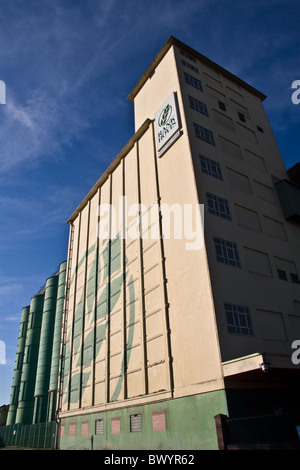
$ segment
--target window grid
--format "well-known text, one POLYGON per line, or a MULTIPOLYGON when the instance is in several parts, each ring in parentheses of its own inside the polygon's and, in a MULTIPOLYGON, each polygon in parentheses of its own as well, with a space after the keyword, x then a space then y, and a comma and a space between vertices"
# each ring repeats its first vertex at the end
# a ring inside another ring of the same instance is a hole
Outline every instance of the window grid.
POLYGON ((218 101, 219 108, 224 111, 226 111, 226 106, 224 102, 220 101, 218 101))
POLYGON ((287 275, 285 271, 281 269, 277 269, 278 276, 280 280, 284 280, 286 281, 288 280, 287 275))
POLYGON ((253 331, 249 309, 248 307, 234 304, 225 303, 224 305, 226 314, 228 333, 234 333, 244 335, 253 336, 253 331))
POLYGON ((95 422, 95 434, 98 435, 103 434, 104 428, 104 423, 103 419, 97 419, 95 422))
POLYGON ((190 107, 200 113, 208 117, 208 112, 206 104, 188 95, 190 107))
POLYGON ((196 59, 190 55, 185 52, 181 50, 180 51, 181 55, 182 55, 195 63, 196 63, 196 59))
POLYGON ((215 143, 212 131, 196 123, 193 123, 196 137, 203 141, 212 145, 215 146, 215 143))
POLYGON ((213 214, 226 219, 231 220, 230 212, 228 202, 226 199, 222 198, 210 193, 206 193, 207 200, 208 204, 208 209, 209 213, 213 214))
POLYGON ((226 264, 233 266, 240 267, 240 263, 238 251, 236 243, 225 240, 215 237, 214 236, 214 241, 216 252, 217 261, 226 264))
POLYGON ((142 428, 142 421, 141 414, 136 414, 134 415, 130 415, 130 432, 141 432, 142 428))
POLYGON ((199 72, 198 68, 189 63, 184 60, 182 60, 182 64, 188 68, 192 70, 197 73, 199 73, 199 72))
POLYGON ((203 172, 218 179, 223 180, 220 164, 217 162, 202 155, 200 155, 201 169, 203 172))
POLYGON ((203 91, 202 84, 200 80, 196 78, 185 72, 184 71, 185 81, 186 83, 195 88, 201 91, 203 91))
POLYGON ((240 112, 238 112, 239 119, 243 122, 246 122, 246 119, 244 114, 240 112))
POLYGON ((292 282, 295 283, 300 284, 300 280, 298 274, 294 273, 290 273, 291 279, 292 282))

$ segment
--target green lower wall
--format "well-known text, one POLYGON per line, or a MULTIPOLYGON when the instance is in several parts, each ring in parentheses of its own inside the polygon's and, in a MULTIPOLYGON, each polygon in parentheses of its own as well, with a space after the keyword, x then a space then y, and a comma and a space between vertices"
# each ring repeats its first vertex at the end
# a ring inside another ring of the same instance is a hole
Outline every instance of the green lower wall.
POLYGON ((65 418, 60 421, 63 426, 63 435, 59 437, 59 449, 113 449, 125 450, 129 449, 166 450, 174 449, 179 450, 191 450, 202 449, 209 450, 218 448, 214 416, 221 413, 227 414, 226 396, 223 390, 138 406, 117 409, 103 412, 65 418), (152 424, 152 412, 165 411, 166 429, 153 431, 152 424), (130 416, 134 414, 141 414, 142 427, 140 432, 130 432, 130 416), (120 434, 111 434, 111 419, 115 417, 120 417, 120 434), (95 435, 95 423, 96 419, 103 419, 103 434, 95 435), (88 428, 87 435, 82 435, 82 422, 88 422, 88 428), (74 429, 75 423, 75 435, 70 436, 70 429, 74 429))

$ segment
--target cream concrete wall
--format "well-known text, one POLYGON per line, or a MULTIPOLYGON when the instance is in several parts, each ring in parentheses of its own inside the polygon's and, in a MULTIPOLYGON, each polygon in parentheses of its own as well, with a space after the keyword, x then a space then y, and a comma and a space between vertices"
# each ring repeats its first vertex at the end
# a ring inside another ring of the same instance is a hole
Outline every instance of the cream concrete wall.
MULTIPOLYGON (((170 239, 164 241, 164 247, 166 258, 166 269, 168 296, 168 300, 170 304, 170 325, 172 333, 172 354, 174 358, 174 374, 175 394, 181 395, 220 386, 221 373, 219 363, 219 352, 217 334, 215 327, 214 309, 212 301, 205 246, 200 251, 186 251, 186 240, 178 240, 170 239)), ((187 131, 174 53, 175 49, 171 48, 134 99, 136 126, 147 117, 153 119, 156 112, 172 92, 177 92, 183 128, 183 134, 180 138, 162 157, 157 160, 161 202, 170 205, 177 204, 190 204, 194 206, 198 203, 198 199, 187 131)))
POLYGON ((140 90, 134 99, 134 109, 135 129, 136 131, 147 118, 154 119, 156 113, 172 92, 179 91, 179 85, 175 59, 174 58, 174 51, 172 47, 166 54, 163 59, 155 69, 153 73, 140 90))
POLYGON ((291 356, 291 342, 297 337, 300 325, 299 292, 299 285, 279 280, 277 273, 278 264, 277 257, 295 262, 295 270, 299 275, 300 265, 299 226, 284 220, 272 178, 284 179, 288 176, 269 122, 260 98, 199 61, 191 64, 198 66, 199 74, 193 72, 184 67, 181 62, 182 56, 176 48, 178 71, 182 89, 182 96, 188 127, 199 196, 199 200, 205 204, 205 225, 206 243, 223 361, 260 351, 291 356), (250 337, 228 333, 224 306, 224 302, 248 306, 250 311, 255 335, 250 337), (216 254, 213 240, 215 236, 237 243, 242 268, 223 265, 216 261, 216 254), (231 222, 209 213, 207 209, 206 191, 228 200, 231 216, 231 222), (201 170, 199 153, 220 163, 223 177, 223 181, 204 174, 201 170), (197 139, 194 134, 193 121, 213 131, 216 146, 210 145, 197 139), (209 117, 204 116, 191 109, 188 100, 188 94, 207 104, 209 117), (184 70, 199 79, 203 87, 203 93, 184 83, 184 70), (238 117, 238 110, 246 116, 246 123, 241 122, 238 117), (222 111, 218 105, 218 99, 226 104, 226 111, 222 111), (264 132, 258 132, 257 126, 262 127, 264 132))
MULTIPOLYGON (((143 238, 132 239, 129 233, 135 223, 136 214, 130 214, 127 221, 127 235, 124 240, 114 241, 112 245, 119 243, 118 259, 106 254, 107 242, 97 238, 96 227, 104 221, 97 216, 98 204, 111 203, 119 220, 119 196, 126 196, 128 209, 134 204, 143 203, 143 218, 137 224, 138 230, 144 229, 144 223, 154 204, 190 204, 194 207, 198 200, 185 123, 183 121, 183 134, 161 158, 157 158, 154 146, 154 131, 152 123, 134 144, 107 178, 76 213, 73 220, 74 240, 72 248, 69 252, 70 264, 66 356, 62 413, 74 412, 82 408, 116 406, 132 400, 144 401, 161 398, 163 394, 176 397, 222 388, 223 384, 214 311, 205 246, 196 251, 187 251, 186 240, 162 239, 151 239, 150 229, 143 234, 143 238), (105 297, 103 293, 109 284, 111 293, 105 297), (116 268, 108 275, 109 263, 116 268), (108 317, 109 300, 113 306, 108 317), (117 301, 112 301, 114 290, 117 301), (122 273, 126 277, 123 285, 122 273)), ((148 98, 145 109, 141 109, 138 119, 153 118, 155 112, 173 91, 179 91, 179 85, 174 72, 174 57, 171 50, 166 62, 162 62, 142 91, 148 98), (167 74, 174 78, 161 83, 161 77, 167 74)), ((181 99, 179 95, 179 103, 183 119, 181 99)), ((163 211, 162 218, 167 217, 169 213, 163 211)))
POLYGON ((203 93, 185 84, 182 57, 177 47, 171 47, 134 98, 136 133, 71 218, 74 242, 69 247, 69 282, 62 410, 62 415, 92 408, 103 409, 204 392, 224 388, 221 362, 258 352, 269 352, 288 355, 300 317, 298 285, 278 281, 276 271, 280 263, 299 270, 299 227, 284 221, 271 177, 286 178, 286 171, 269 123, 259 97, 222 75, 216 69, 198 61, 199 76, 187 70, 202 81, 203 93), (169 210, 163 209, 161 223, 156 222, 160 237, 152 240, 144 226, 152 206, 159 203, 170 208, 176 204, 205 204, 205 243, 200 250, 186 250, 186 239, 167 238, 161 231, 169 210), (155 113, 173 92, 177 93, 182 125, 182 135, 159 159, 156 154, 154 124, 155 113), (98 218, 98 206, 111 203, 115 209, 117 222, 120 215, 119 196, 126 196, 127 210, 134 204, 143 204, 142 213, 131 212, 126 219, 126 239, 115 238, 111 244, 97 236, 97 228, 109 223, 108 218, 98 218), (228 333, 224 302, 249 306, 255 335, 247 337, 228 333), (214 235, 235 242, 238 246, 241 269, 217 263, 213 239, 214 235), (206 191, 227 199, 230 205, 231 221, 209 214, 206 199, 206 191), (218 180, 201 172, 199 153, 220 163, 224 180, 218 180), (201 141, 194 136, 193 121, 213 131, 216 147, 201 141), (188 94, 206 103, 210 117, 204 116, 189 108, 188 94), (219 110, 218 99, 226 103, 226 112, 219 110), (245 113, 246 124, 238 119, 237 111, 245 113), (133 239, 130 235, 135 229, 144 236, 133 239), (262 134, 257 131, 257 124, 265 130, 262 134))

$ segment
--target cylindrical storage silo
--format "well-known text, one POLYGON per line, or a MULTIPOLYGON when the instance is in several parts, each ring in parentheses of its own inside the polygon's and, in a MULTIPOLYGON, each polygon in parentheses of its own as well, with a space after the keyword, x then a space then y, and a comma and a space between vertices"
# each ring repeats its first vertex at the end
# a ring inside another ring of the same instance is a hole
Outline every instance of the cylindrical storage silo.
POLYGON ((11 393, 9 410, 6 425, 10 425, 15 423, 16 416, 18 405, 19 394, 24 354, 26 338, 30 308, 30 306, 27 306, 22 309, 22 313, 19 334, 15 364, 14 374, 13 379, 11 393))
POLYGON ((34 396, 34 404, 33 423, 46 422, 47 405, 49 382, 51 361, 54 323, 56 306, 58 280, 58 276, 56 275, 49 278, 46 282, 44 298, 43 315, 42 320, 39 351, 34 396))
POLYGON ((35 385, 37 365, 39 350, 39 345, 44 299, 44 293, 33 297, 31 300, 27 331, 21 379, 20 386, 18 406, 16 416, 16 423, 28 424, 32 424, 33 406, 33 400, 35 385))
POLYGON ((67 263, 66 261, 60 264, 58 282, 57 297, 55 319, 52 351, 50 375, 49 385, 48 402, 47 421, 53 421, 55 418, 56 400, 57 396, 58 378, 59 371, 60 349, 61 343, 62 323, 64 306, 65 298, 65 291, 66 269, 67 263))

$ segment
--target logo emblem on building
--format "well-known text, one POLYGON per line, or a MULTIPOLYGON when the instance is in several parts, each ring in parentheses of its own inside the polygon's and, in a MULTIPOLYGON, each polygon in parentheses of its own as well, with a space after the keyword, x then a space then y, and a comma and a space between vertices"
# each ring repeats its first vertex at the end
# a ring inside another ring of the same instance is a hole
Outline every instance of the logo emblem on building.
MULTIPOLYGON (((67 288, 69 290, 81 265, 85 262, 88 255, 95 253, 90 272, 87 277, 86 284, 79 291, 80 295, 76 306, 74 315, 78 325, 83 314, 88 334, 82 334, 75 337, 69 332, 65 346, 64 357, 64 369, 65 379, 63 383, 63 391, 65 395, 64 403, 78 403, 79 397, 83 395, 91 378, 91 372, 88 368, 97 357, 106 340, 108 333, 108 325, 110 321, 110 315, 120 296, 126 279, 128 284, 126 288, 129 305, 129 323, 133 325, 135 317, 135 293, 132 275, 128 268, 123 274, 120 262, 121 256, 121 244, 119 234, 112 240, 106 240, 102 254, 99 261, 96 245, 92 246, 83 256, 77 265, 67 288), (95 276, 100 263, 105 267, 102 271, 101 282, 102 287, 95 291, 95 276), (111 266, 109 274, 107 267, 112 259, 116 261, 111 266), (94 355, 83 354, 89 349, 94 350, 94 355), (114 280, 109 280, 110 275, 114 275, 114 280), (95 321, 95 309, 97 309, 96 314, 97 321, 95 321), (82 308, 86 300, 86 307, 82 308), (88 371, 83 373, 83 369, 88 371)), ((119 378, 111 391, 110 401, 116 401, 119 396, 130 358, 134 331, 134 327, 128 334, 126 348, 123 354, 122 362, 118 371, 119 378)), ((103 376, 102 380, 108 378, 103 376)))
POLYGON ((158 121, 158 125, 161 127, 165 125, 166 125, 171 118, 172 112, 172 107, 170 104, 166 104, 168 105, 161 111, 158 121))
POLYGON ((155 118, 156 142, 158 155, 160 158, 164 152, 174 143, 181 134, 180 129, 181 129, 181 125, 176 93, 173 93, 165 102, 156 113, 155 118))

